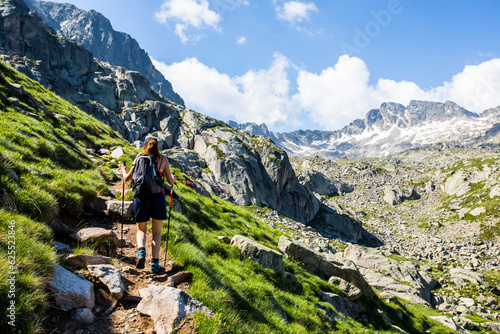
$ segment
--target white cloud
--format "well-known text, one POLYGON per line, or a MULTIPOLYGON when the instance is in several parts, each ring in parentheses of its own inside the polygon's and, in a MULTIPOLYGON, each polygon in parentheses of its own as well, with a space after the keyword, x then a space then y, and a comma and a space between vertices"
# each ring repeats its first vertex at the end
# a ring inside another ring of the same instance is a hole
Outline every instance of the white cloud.
POLYGON ((238 38, 237 41, 238 44, 245 44, 247 40, 248 39, 244 36, 242 36, 238 38))
POLYGON ((279 126, 283 129, 297 124, 297 119, 307 118, 323 129, 334 130, 341 128, 358 118, 364 118, 369 109, 378 108, 384 102, 395 102, 407 105, 412 100, 444 101, 451 100, 471 111, 478 112, 500 105, 500 59, 495 59, 476 65, 466 66, 462 71, 440 86, 429 90, 424 90, 415 83, 408 81, 397 81, 381 78, 374 84, 370 84, 370 72, 363 60, 345 55, 340 57, 334 66, 326 68, 318 74, 295 68, 289 59, 283 55, 275 53, 273 62, 267 69, 249 70, 243 76, 232 77, 206 65, 193 58, 169 65, 153 60, 154 64, 173 85, 175 90, 184 98, 187 106, 203 113, 225 120, 233 119, 239 122, 264 122, 270 126, 279 126), (290 82, 288 73, 298 70, 297 82, 290 82))
POLYGON ((316 6, 313 2, 306 3, 298 1, 290 1, 285 3, 281 6, 277 6, 276 9, 277 17, 281 20, 294 24, 303 22, 309 20, 310 14, 313 12, 317 12, 318 10, 316 6))
POLYGON ((162 24, 166 24, 170 22, 175 23, 175 31, 183 43, 187 43, 189 41, 193 41, 195 42, 201 38, 201 34, 196 34, 188 35, 186 31, 190 28, 201 29, 210 27, 216 30, 220 31, 220 27, 218 25, 220 21, 220 15, 209 9, 209 2, 206 0, 164 0, 164 2, 159 10, 155 14, 155 19, 162 24))
POLYGON ((413 82, 403 81, 398 82, 387 79, 379 79, 375 85, 369 85, 369 78, 370 74, 366 65, 361 59, 345 55, 340 57, 336 65, 323 70, 320 74, 311 73, 304 70, 300 71, 297 79, 298 93, 294 96, 299 102, 304 111, 317 123, 330 130, 339 129, 357 118, 363 118, 370 109, 377 108, 384 102, 395 102, 406 105, 412 100, 423 100, 444 102, 450 100, 471 111, 479 113, 489 108, 500 105, 500 59, 491 60, 477 65, 466 66, 462 72, 454 76, 449 83, 444 81, 443 85, 426 91, 413 82))
POLYGON ((225 120, 233 119, 239 122, 249 122, 264 123, 272 125, 278 122, 291 123, 295 122, 294 116, 296 110, 290 96, 290 83, 288 79, 287 70, 291 65, 288 59, 277 52, 269 69, 247 71, 244 75, 237 77, 231 77, 205 65, 194 58, 188 58, 181 62, 168 65, 152 59, 155 67, 171 81, 175 89, 184 99, 188 107, 215 117, 225 120))

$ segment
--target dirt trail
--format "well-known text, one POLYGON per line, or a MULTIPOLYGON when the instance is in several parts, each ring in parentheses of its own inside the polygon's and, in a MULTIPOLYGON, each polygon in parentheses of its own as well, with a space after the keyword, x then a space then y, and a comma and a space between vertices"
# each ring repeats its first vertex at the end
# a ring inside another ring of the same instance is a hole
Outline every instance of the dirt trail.
MULTIPOLYGON (((126 247, 118 248, 111 254, 106 251, 98 250, 96 254, 109 256, 113 257, 112 264, 119 269, 122 275, 122 280, 126 288, 126 294, 119 302, 112 298, 107 288, 94 281, 95 287, 95 307, 92 311, 96 317, 94 323, 89 325, 78 324, 72 320, 73 312, 59 309, 52 299, 45 316, 45 320, 41 326, 44 333, 78 334, 111 333, 123 334, 136 333, 154 333, 154 324, 149 316, 139 314, 136 308, 141 299, 139 293, 140 289, 147 288, 150 284, 157 285, 170 284, 167 280, 171 276, 182 270, 168 255, 165 262, 164 242, 160 251, 160 264, 166 263, 165 272, 157 275, 151 273, 149 265, 151 257, 151 240, 150 225, 148 230, 146 245, 147 256, 145 268, 140 270, 135 268, 137 251, 136 244, 136 226, 132 221, 128 220, 123 223, 123 237, 127 242, 126 247)), ((121 217, 112 217, 104 215, 102 211, 102 205, 106 198, 98 198, 95 208, 96 212, 84 215, 84 220, 77 225, 88 227, 101 227, 113 230, 120 239, 122 228, 121 217)), ((179 326, 178 333, 188 334, 193 333, 194 321, 192 317, 187 317, 179 326)), ((189 280, 175 287, 188 292, 189 288, 189 280)), ((110 185, 117 190, 122 191, 122 183, 120 181, 110 185)), ((81 274, 91 280, 86 270, 78 270, 76 274, 81 274)), ((166 220, 163 227, 166 228, 166 220)))

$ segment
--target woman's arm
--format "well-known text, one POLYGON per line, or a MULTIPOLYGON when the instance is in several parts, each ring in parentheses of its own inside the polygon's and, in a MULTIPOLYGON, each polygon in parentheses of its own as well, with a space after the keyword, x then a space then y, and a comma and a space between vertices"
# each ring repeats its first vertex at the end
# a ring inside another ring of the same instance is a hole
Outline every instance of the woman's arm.
POLYGON ((127 174, 126 167, 127 166, 123 165, 121 166, 122 178, 126 181, 130 180, 132 174, 134 169, 135 165, 133 164, 129 172, 127 174))
POLYGON ((175 184, 175 177, 171 172, 169 162, 167 158, 163 156, 163 158, 165 161, 164 166, 162 171, 166 178, 168 183, 173 186, 174 182, 175 184))

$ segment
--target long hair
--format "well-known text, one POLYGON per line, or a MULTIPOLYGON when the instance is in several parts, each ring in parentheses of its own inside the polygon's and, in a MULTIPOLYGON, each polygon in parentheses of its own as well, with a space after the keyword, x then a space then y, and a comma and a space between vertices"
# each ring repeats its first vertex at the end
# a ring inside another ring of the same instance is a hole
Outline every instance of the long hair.
POLYGON ((161 156, 159 149, 158 143, 155 139, 151 139, 145 144, 144 149, 144 154, 147 155, 152 155, 156 158, 160 160, 161 156))

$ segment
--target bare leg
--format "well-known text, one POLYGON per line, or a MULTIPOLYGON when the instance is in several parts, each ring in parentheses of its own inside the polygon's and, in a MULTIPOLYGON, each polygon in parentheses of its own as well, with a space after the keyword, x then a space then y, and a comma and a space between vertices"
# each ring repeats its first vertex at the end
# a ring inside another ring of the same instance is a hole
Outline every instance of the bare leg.
POLYGON ((147 227, 147 223, 149 222, 140 222, 136 224, 137 226, 137 236, 136 234, 137 240, 137 246, 138 248, 145 247, 146 239, 147 227))
POLYGON ((152 257, 157 259, 158 257, 159 259, 159 255, 161 244, 161 232, 163 221, 164 220, 160 220, 152 219, 152 257))

